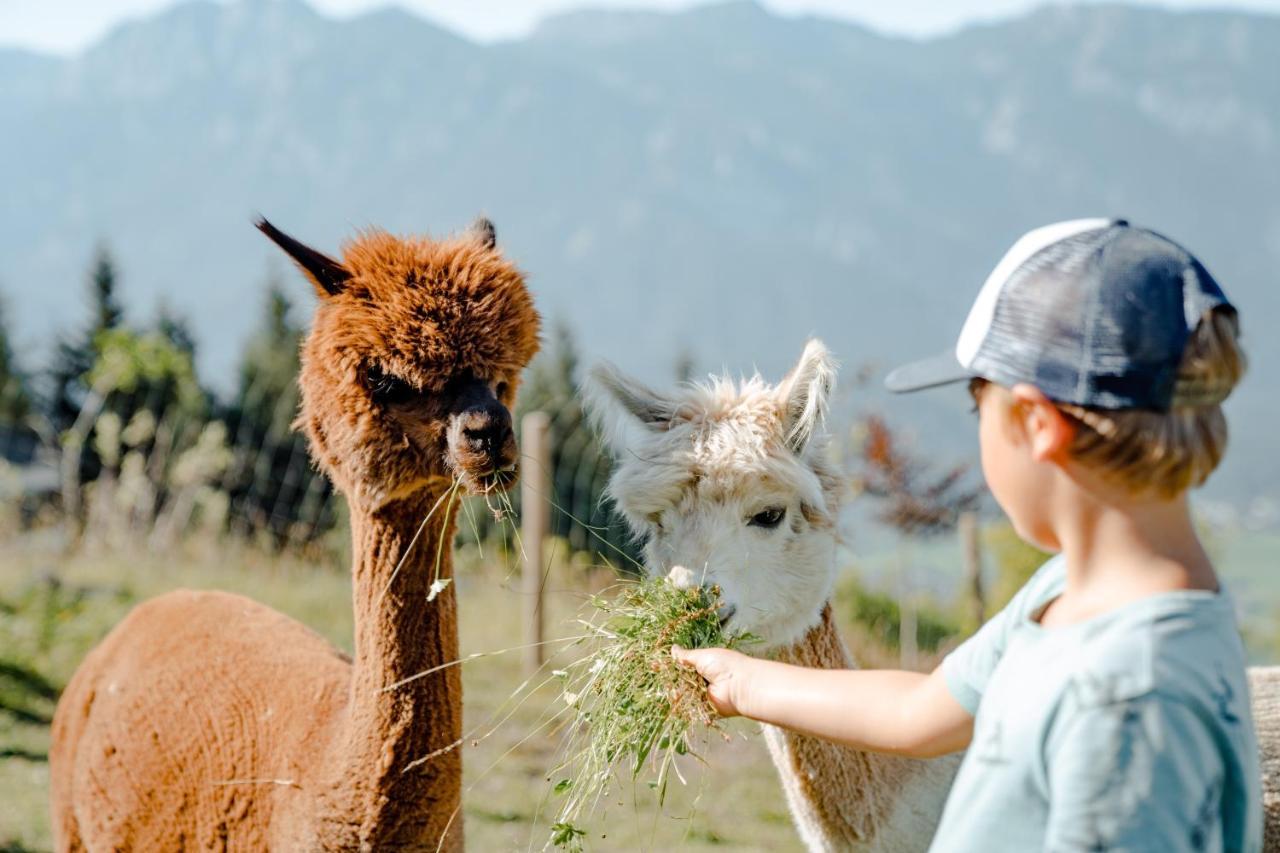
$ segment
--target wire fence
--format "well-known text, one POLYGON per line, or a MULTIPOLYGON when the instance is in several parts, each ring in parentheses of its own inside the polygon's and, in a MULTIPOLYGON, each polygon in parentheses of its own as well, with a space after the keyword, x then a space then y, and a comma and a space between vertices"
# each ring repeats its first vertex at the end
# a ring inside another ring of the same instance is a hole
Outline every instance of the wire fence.
MULTIPOLYGON (((0 513, 10 526, 62 525, 86 543, 145 545, 160 550, 190 535, 236 536, 280 549, 303 549, 324 545, 345 514, 344 502, 309 459, 305 437, 292 427, 297 408, 297 394, 265 381, 242 392, 236 405, 190 404, 157 383, 131 392, 112 390, 100 400, 86 399, 73 423, 61 431, 34 416, 0 425, 0 513)), ((604 496, 612 463, 578 405, 571 399, 546 413, 550 420, 550 533, 577 550, 622 566, 635 556, 634 542, 604 496)), ((479 515, 479 526, 464 535, 507 536, 510 528, 479 515)), ((518 512, 521 499, 518 489, 509 496, 518 512)))
POLYGON ((571 550, 602 558, 624 570, 637 563, 639 555, 626 524, 614 510, 606 496, 606 487, 612 471, 612 459, 603 448, 596 430, 586 421, 576 404, 548 412, 550 449, 550 495, 546 496, 551 505, 550 534, 564 540, 571 550))

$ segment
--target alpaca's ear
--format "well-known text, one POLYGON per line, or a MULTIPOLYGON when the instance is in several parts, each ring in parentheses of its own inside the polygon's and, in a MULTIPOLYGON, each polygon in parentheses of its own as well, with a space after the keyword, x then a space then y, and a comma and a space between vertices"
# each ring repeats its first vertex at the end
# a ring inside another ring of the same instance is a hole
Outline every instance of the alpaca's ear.
POLYGON ((492 221, 485 217, 481 217, 476 219, 468 229, 469 234, 486 249, 492 249, 496 247, 496 230, 492 221))
POLYGON ((624 449, 642 438, 646 433, 668 430, 674 414, 675 404, 638 381, 623 375, 612 364, 602 363, 592 368, 582 390, 588 413, 601 429, 606 444, 616 451, 624 449))
POLYGON ((779 385, 777 391, 782 409, 787 443, 797 454, 803 453, 813 435, 821 428, 835 384, 837 363, 824 344, 819 339, 811 339, 806 345, 798 364, 779 385))
POLYGON ((352 274, 339 262, 325 254, 311 248, 281 231, 264 218, 260 217, 255 223, 256 227, 288 254, 311 280, 316 287, 321 297, 338 295, 352 274))

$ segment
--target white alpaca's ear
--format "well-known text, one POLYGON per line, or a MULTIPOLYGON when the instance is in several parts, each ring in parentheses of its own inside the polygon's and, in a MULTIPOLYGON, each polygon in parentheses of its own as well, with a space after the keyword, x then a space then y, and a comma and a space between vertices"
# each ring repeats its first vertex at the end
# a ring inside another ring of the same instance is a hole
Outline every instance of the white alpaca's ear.
POLYGON ((830 398, 835 386, 837 362, 820 339, 810 339, 797 365, 778 386, 777 391, 782 409, 787 443, 795 453, 802 454, 813 436, 821 428, 827 412, 830 398))
POLYGON ((611 364, 603 362, 591 368, 582 390, 588 413, 601 430, 605 443, 616 452, 633 445, 647 434, 668 429, 673 416, 674 404, 642 383, 621 373, 611 364))

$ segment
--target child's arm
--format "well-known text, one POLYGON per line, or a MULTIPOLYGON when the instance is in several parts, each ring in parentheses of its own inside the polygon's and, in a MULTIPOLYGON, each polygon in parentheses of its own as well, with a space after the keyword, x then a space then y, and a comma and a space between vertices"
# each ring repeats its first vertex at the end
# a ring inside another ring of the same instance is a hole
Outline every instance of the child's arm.
POLYGON ((812 669, 758 659, 723 649, 673 650, 678 659, 695 667, 708 682, 712 702, 722 715, 741 715, 862 749, 918 757, 933 757, 966 748, 972 733, 973 716, 953 698, 939 669, 930 674, 882 670, 832 670, 812 669))
POLYGON ((694 666, 708 682, 712 701, 723 715, 742 715, 866 750, 928 758, 966 748, 972 736, 973 719, 988 681, 1004 651, 1011 626, 1024 618, 1029 609, 1062 585, 1066 573, 1060 559, 1050 560, 999 613, 946 658, 932 674, 894 671, 810 669, 757 659, 723 649, 673 650, 677 658, 694 666))

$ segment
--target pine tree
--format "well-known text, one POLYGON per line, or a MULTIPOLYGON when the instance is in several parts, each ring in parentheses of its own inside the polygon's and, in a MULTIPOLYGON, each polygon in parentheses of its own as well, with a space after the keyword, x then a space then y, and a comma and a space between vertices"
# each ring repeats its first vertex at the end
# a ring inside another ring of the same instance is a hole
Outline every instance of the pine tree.
POLYGON ((157 311, 156 330, 164 337, 177 349, 194 357, 196 349, 195 338, 187 318, 179 313, 165 300, 161 299, 157 311))
POLYGON ((268 281, 263 316, 258 327, 246 345, 239 368, 235 407, 240 416, 261 430, 279 435, 287 432, 298 407, 297 377, 300 365, 299 358, 302 330, 290 317, 292 305, 277 279, 268 281))
POLYGON ((540 410, 551 417, 552 447, 553 534, 566 538, 573 549, 597 555, 624 569, 637 565, 638 552, 624 525, 605 500, 604 491, 612 466, 610 457, 582 408, 579 390, 579 358, 576 341, 569 327, 562 322, 554 328, 549 346, 530 367, 518 401, 517 422, 526 413, 540 410))
POLYGON ((88 391, 84 378, 95 362, 97 341, 102 333, 123 325, 124 313, 117 295, 117 272, 115 263, 108 249, 101 246, 97 251, 89 276, 90 321, 79 333, 59 343, 48 375, 49 393, 49 419, 60 434, 72 425, 88 391))
POLYGON ((290 318, 291 304, 277 279, 268 283, 262 319, 245 347, 239 370, 235 399, 224 416, 235 455, 229 485, 232 515, 244 532, 267 531, 279 545, 322 532, 334 523, 330 485, 309 463, 303 436, 291 428, 299 406, 297 379, 302 329, 290 318))
POLYGON ((123 309, 120 304, 116 293, 117 283, 117 274, 115 262, 109 251, 104 247, 98 248, 90 278, 93 310, 93 328, 97 330, 111 329, 120 326, 123 321, 123 309))
POLYGON ((15 426, 23 424, 30 413, 31 403, 26 377, 20 370, 17 364, 9 336, 5 306, 0 301, 0 425, 15 426))

